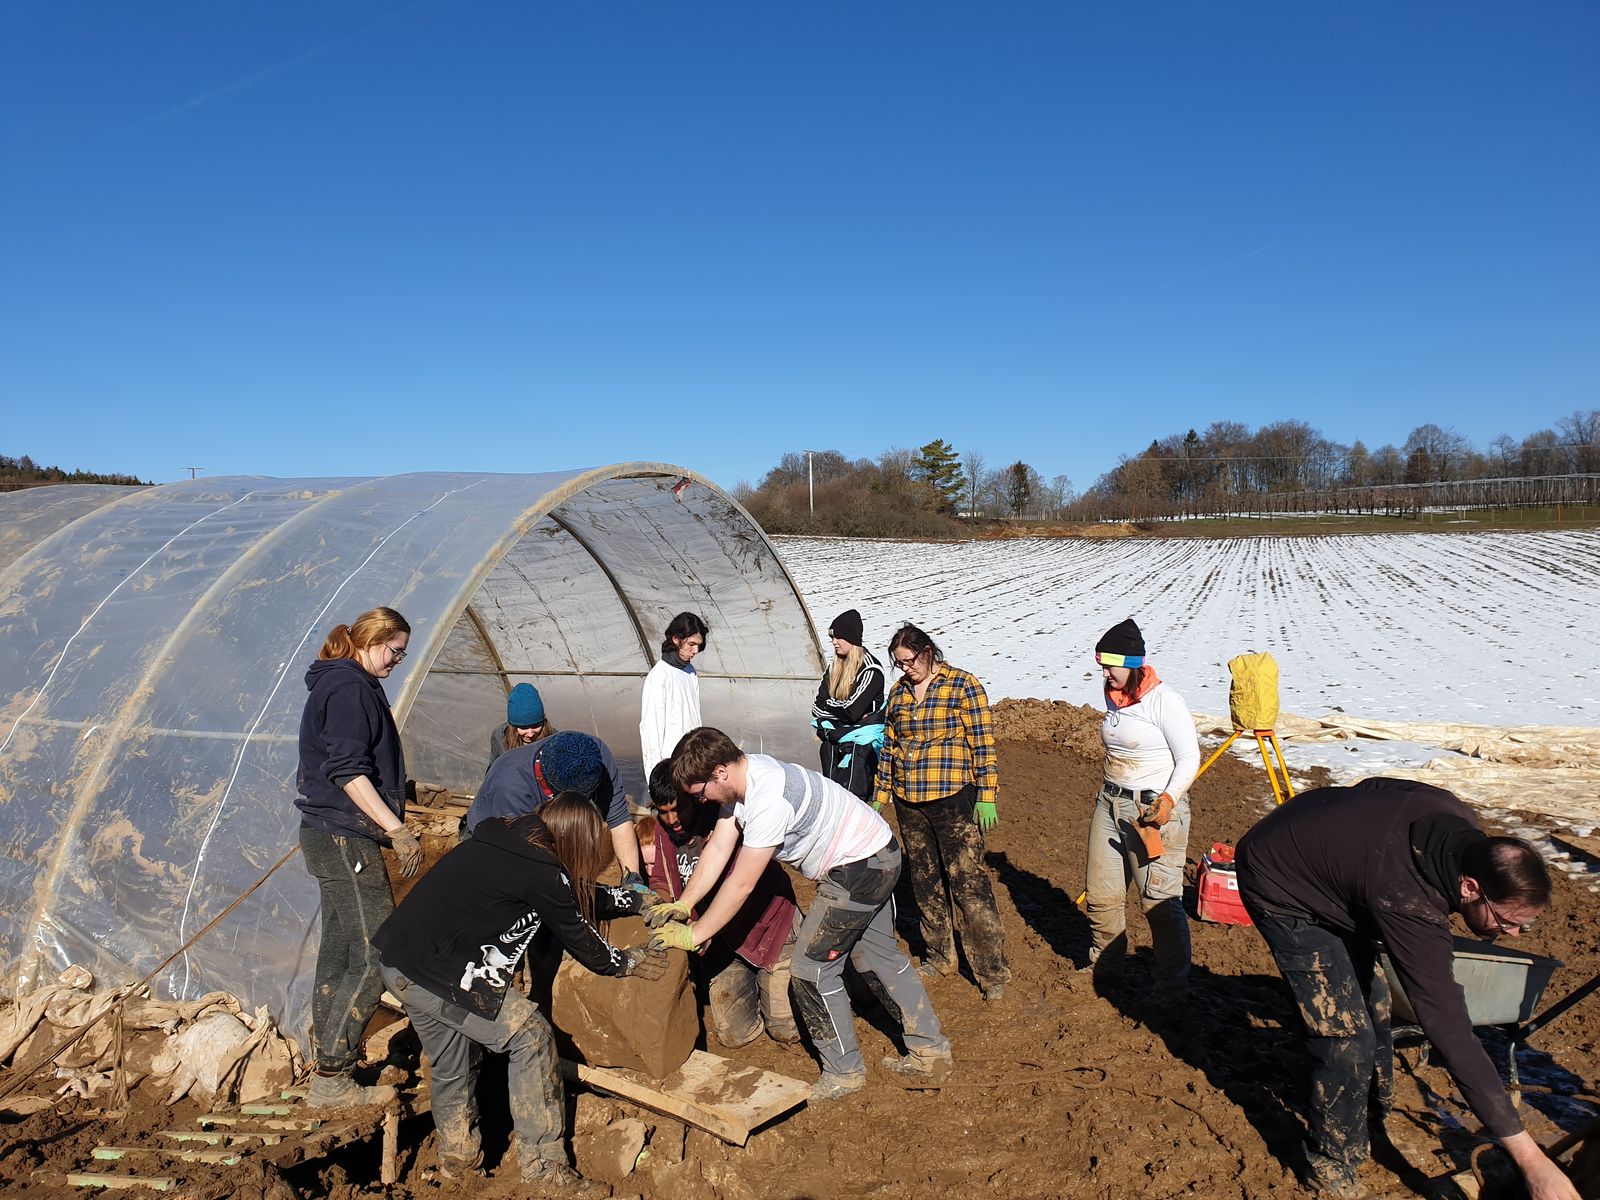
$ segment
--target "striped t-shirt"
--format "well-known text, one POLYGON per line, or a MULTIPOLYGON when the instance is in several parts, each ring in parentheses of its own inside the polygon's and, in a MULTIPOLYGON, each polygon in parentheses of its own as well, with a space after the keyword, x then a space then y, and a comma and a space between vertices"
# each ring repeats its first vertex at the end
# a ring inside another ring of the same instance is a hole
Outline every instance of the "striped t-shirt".
POLYGON ((776 847, 776 857, 810 879, 819 879, 837 866, 863 860, 888 844, 893 834, 881 816, 852 793, 817 772, 761 754, 747 754, 745 798, 729 806, 742 831, 745 846, 755 848, 776 847))

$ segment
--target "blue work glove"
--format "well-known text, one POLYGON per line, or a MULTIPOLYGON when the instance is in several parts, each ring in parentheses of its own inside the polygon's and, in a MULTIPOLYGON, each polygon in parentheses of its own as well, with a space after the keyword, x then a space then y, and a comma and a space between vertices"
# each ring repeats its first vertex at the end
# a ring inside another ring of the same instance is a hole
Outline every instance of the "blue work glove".
POLYGON ((652 934, 649 945, 653 949, 662 949, 675 948, 693 952, 697 949, 691 925, 678 921, 671 921, 656 928, 652 934))
POLYGON ((980 801, 975 804, 973 812, 973 817, 982 832, 988 833, 998 823, 997 805, 993 802, 984 802, 980 801))
POLYGON ((622 876, 621 885, 624 889, 643 894, 651 891, 643 875, 636 871, 628 871, 622 876))

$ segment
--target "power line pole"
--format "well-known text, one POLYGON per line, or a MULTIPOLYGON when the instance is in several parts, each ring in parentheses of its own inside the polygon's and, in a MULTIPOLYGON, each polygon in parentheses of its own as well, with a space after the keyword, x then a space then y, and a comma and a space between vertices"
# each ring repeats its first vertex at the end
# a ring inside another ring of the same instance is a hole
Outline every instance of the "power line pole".
POLYGON ((205 469, 204 467, 188 466, 179 469, 186 469, 190 471, 192 480, 196 478, 198 471, 205 469))
POLYGON ((812 462, 813 456, 817 452, 810 450, 806 450, 808 473, 808 504, 810 516, 814 517, 814 478, 812 462))

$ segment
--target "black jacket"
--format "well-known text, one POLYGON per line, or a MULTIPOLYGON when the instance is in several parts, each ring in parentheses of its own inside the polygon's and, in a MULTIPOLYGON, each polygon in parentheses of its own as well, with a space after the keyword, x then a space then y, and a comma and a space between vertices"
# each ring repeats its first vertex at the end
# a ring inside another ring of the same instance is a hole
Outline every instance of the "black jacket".
POLYGON ((883 723, 885 710, 885 678, 882 666, 870 651, 864 651, 864 660, 848 697, 843 700, 834 699, 829 692, 829 671, 824 671, 812 710, 814 719, 833 722, 833 729, 819 729, 819 734, 826 740, 837 740, 838 735, 863 725, 883 723))
POLYGON ((1506 1137, 1522 1129, 1497 1072, 1468 1018, 1463 989, 1453 978, 1453 936, 1449 915, 1459 901, 1459 852, 1467 843, 1483 838, 1473 812, 1446 790, 1411 781, 1377 778, 1346 788, 1323 788, 1302 793, 1263 818, 1237 844, 1237 868, 1241 897, 1252 911, 1309 922, 1340 933, 1383 941, 1428 1040, 1445 1059, 1466 1100, 1493 1137, 1506 1137))
MULTIPOLYGON (((544 828, 537 815, 510 821, 492 819, 481 822, 470 839, 449 851, 417 883, 371 938, 384 964, 440 997, 493 1020, 498 1014, 517 964, 542 930, 554 935, 539 939, 538 946, 559 953, 564 946, 583 966, 600 975, 618 975, 624 959, 580 913, 568 878, 555 855, 528 840, 544 828)), ((640 896, 630 889, 598 887, 595 916, 602 920, 637 912, 640 896)))
POLYGON ((378 841, 386 840, 380 828, 344 793, 344 785, 358 776, 367 776, 390 809, 403 820, 406 795, 406 773, 400 737, 381 683, 352 658, 313 661, 304 678, 310 694, 303 711, 299 738, 298 797, 295 802, 305 825, 333 835, 355 835, 378 841))

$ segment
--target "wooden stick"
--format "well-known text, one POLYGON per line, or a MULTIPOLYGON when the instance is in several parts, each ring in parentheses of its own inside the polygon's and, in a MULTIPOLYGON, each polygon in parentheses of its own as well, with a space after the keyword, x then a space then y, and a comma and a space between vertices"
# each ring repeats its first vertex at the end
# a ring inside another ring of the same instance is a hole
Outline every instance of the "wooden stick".
POLYGON ((170 1177, 152 1177, 126 1176, 94 1172, 67 1173, 66 1179, 69 1185, 77 1187, 97 1187, 109 1189, 128 1189, 141 1187, 161 1191, 170 1190, 177 1181, 170 1177))
POLYGON ((380 1182, 390 1186, 398 1181, 397 1159, 399 1124, 399 1105, 391 1105, 384 1114, 380 1182))

